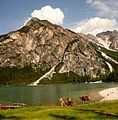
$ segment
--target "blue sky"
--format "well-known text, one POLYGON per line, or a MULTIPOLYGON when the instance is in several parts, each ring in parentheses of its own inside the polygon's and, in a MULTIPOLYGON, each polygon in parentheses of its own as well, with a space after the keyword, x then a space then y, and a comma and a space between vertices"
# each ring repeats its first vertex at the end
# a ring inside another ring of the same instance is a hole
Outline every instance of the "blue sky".
MULTIPOLYGON (((64 17, 63 19, 59 16, 63 22, 64 23, 60 25, 78 32, 88 33, 92 31, 93 31, 105 30, 101 28, 103 25, 104 27, 104 23, 106 24, 105 29, 108 29, 108 27, 111 29, 117 29, 117 16, 116 18, 118 11, 117 9, 118 1, 116 0, 107 0, 107 3, 106 0, 0 0, 0 34, 4 34, 17 29, 21 27, 27 19, 31 17, 31 12, 32 14, 34 10, 39 10, 41 14, 41 9, 48 5, 49 6, 50 6, 52 10, 57 8, 63 13, 64 17), (91 26, 92 26, 91 31, 87 31, 87 29, 91 26), (100 28, 99 27, 98 29, 99 25, 97 26, 95 25, 99 23, 100 24, 100 28), (110 4, 114 1, 114 4, 112 5, 110 4), (107 28, 107 23, 109 24, 107 28), (109 15, 110 13, 111 15, 111 16, 109 15), (111 11, 112 9, 112 13, 111 11)), ((47 14, 48 16, 48 11, 45 15, 47 14)))

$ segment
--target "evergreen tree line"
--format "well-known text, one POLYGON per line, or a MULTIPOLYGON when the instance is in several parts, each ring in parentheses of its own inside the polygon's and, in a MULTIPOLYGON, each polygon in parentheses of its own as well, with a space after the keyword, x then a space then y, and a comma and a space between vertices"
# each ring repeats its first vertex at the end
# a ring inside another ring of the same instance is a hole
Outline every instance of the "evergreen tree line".
POLYGON ((12 68, 7 67, 3 68, 0 68, 0 83, 1 85, 16 84, 28 84, 36 80, 41 77, 44 73, 44 72, 39 69, 35 70, 36 69, 33 69, 31 65, 26 65, 25 67, 21 68, 14 67, 12 68))
MULTIPOLYGON (((8 67, 4 68, 0 68, 0 84, 2 85, 6 85, 13 84, 11 85, 21 84, 25 84, 23 85, 29 84, 40 78, 45 72, 40 69, 36 68, 38 69, 31 68, 33 67, 31 65, 27 65, 23 68, 16 68, 18 67, 10 68, 8 67)), ((94 82, 100 80, 102 80, 104 82, 118 82, 118 70, 116 70, 109 74, 103 75, 102 75, 99 77, 94 78, 90 76, 86 75, 78 76, 80 75, 76 74, 73 72, 72 71, 64 73, 57 73, 53 74, 53 78, 52 76, 51 80, 47 79, 41 81, 41 83, 73 83, 90 82, 94 82)))
POLYGON ((104 82, 118 82, 118 71, 113 71, 112 73, 99 76, 100 77, 92 77, 88 75, 82 75, 80 76, 71 71, 67 73, 57 73, 53 74, 53 76, 51 80, 47 79, 46 79, 40 82, 43 83, 83 83, 88 82, 86 83, 93 82, 100 81, 100 80, 104 82))

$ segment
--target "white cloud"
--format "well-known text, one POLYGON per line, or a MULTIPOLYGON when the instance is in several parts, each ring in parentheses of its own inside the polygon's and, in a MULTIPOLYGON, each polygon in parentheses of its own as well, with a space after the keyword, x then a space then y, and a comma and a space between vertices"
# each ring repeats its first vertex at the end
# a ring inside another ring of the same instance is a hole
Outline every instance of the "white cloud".
POLYGON ((96 35, 97 33, 102 32, 108 30, 113 30, 118 28, 118 26, 117 28, 118 24, 116 20, 114 19, 110 19, 104 18, 94 17, 96 18, 92 18, 85 20, 80 21, 74 31, 76 32, 88 34, 88 33, 96 35))
POLYGON ((91 7, 92 7, 98 11, 97 13, 98 14, 96 15, 101 17, 97 17, 84 20, 80 21, 77 26, 75 30, 77 32, 81 32, 86 34, 90 33, 95 35, 96 34, 100 32, 102 32, 108 30, 114 30, 114 29, 118 30, 118 25, 117 21, 118 17, 118 0, 86 0, 86 3, 91 5, 91 7))
POLYGON ((98 10, 98 15, 103 17, 114 18, 118 18, 118 0, 86 0, 86 2, 96 9, 98 10))
POLYGON ((55 24, 63 24, 64 15, 63 11, 60 10, 62 9, 56 8, 52 8, 52 7, 48 5, 46 6, 45 6, 38 10, 34 10, 31 14, 32 17, 35 17, 41 20, 47 20, 55 24))

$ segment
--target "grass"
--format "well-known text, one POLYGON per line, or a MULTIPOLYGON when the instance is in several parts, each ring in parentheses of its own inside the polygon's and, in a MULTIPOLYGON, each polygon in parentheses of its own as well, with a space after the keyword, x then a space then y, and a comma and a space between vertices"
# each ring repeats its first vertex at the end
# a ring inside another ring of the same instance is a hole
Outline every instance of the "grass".
POLYGON ((51 106, 33 106, 19 109, 9 110, 1 110, 0 113, 0 119, 4 119, 9 120, 7 119, 22 120, 117 120, 118 118, 118 101, 114 101, 110 102, 105 102, 90 104, 82 104, 77 106, 69 107, 51 106))

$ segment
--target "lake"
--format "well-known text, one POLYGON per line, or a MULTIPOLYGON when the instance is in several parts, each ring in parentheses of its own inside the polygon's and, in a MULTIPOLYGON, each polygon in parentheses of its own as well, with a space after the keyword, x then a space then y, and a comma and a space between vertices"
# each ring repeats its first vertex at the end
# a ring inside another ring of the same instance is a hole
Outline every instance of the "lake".
POLYGON ((86 83, 74 84, 43 84, 36 86, 0 86, 0 103, 20 103, 24 103, 30 105, 58 105, 59 103, 59 98, 62 97, 68 97, 73 98, 71 99, 77 102, 80 102, 79 96, 84 95, 88 95, 92 96, 92 100, 93 102, 99 100, 100 98, 98 92, 105 89, 114 87, 118 86, 118 83, 116 83, 112 82, 112 83, 91 83, 84 84, 86 83))

